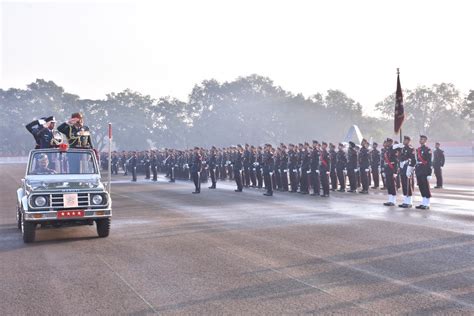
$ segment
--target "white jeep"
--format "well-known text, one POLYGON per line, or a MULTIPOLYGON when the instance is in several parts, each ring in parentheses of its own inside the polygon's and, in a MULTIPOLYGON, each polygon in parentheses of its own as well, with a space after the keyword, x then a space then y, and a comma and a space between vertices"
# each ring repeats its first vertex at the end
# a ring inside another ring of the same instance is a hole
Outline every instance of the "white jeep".
POLYGON ((98 237, 105 237, 109 236, 112 212, 111 206, 112 202, 101 179, 98 163, 94 151, 89 149, 65 149, 54 148, 50 149, 37 149, 30 152, 25 176, 20 187, 17 191, 17 219, 18 227, 22 232, 24 243, 34 242, 36 229, 39 224, 42 228, 48 228, 83 225, 92 225, 96 222, 98 237))

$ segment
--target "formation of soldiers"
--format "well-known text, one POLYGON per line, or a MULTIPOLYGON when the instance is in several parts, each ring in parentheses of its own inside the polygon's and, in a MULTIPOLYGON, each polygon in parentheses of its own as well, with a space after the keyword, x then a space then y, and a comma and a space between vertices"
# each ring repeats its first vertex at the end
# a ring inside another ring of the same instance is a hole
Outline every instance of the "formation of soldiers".
MULTIPOLYGON (((137 181, 137 173, 145 173, 145 179, 157 181, 158 173, 164 173, 171 183, 178 179, 193 180, 195 187, 194 195, 201 192, 201 182, 211 181, 210 189, 216 189, 218 181, 229 180, 235 181, 236 187, 235 192, 241 192, 247 188, 266 189, 265 196, 272 196, 275 191, 308 194, 325 198, 329 197, 331 191, 368 194, 370 189, 378 189, 387 190, 388 200, 384 205, 393 207, 396 203, 397 192, 401 187, 403 194, 403 202, 397 206, 404 208, 411 208, 415 179, 423 199, 417 209, 429 209, 431 194, 429 184, 432 172, 432 166, 439 166, 438 173, 444 165, 444 155, 438 145, 432 162, 432 151, 425 145, 427 136, 420 136, 420 146, 416 149, 412 147, 410 137, 406 136, 401 144, 387 137, 379 151, 377 142, 370 144, 365 138, 359 146, 352 142, 347 144, 339 143, 337 147, 331 143, 314 141, 310 143, 290 144, 255 146, 247 144, 221 148, 213 147, 206 149, 198 147, 186 150, 167 149, 136 152, 112 152, 112 173, 116 175, 121 168, 126 176, 130 172, 133 181, 137 181)), ((107 158, 105 154, 102 161, 107 166, 107 158)), ((442 187, 439 181, 436 187, 442 187)))

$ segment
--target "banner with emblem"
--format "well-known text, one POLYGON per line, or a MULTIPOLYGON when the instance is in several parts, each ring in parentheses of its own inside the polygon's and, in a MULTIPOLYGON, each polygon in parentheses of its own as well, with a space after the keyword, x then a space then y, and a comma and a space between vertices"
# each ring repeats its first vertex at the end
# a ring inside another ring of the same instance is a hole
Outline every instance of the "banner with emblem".
POLYGON ((396 100, 395 106, 394 121, 394 131, 396 135, 400 132, 405 116, 403 102, 403 93, 401 87, 400 80, 399 71, 397 68, 397 79, 396 100))

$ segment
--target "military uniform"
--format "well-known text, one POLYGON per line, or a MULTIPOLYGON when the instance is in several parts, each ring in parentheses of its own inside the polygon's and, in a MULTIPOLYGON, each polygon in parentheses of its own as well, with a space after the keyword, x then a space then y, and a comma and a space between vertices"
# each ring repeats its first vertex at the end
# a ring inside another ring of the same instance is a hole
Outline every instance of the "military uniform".
POLYGON ((200 193, 200 182, 201 184, 200 178, 200 174, 202 167, 202 157, 200 153, 196 152, 195 152, 192 158, 192 162, 190 165, 190 174, 195 186, 195 191, 192 193, 200 193))
POLYGON ((274 169, 274 160, 273 155, 270 149, 268 148, 264 151, 263 158, 263 172, 265 187, 267 191, 264 195, 268 196, 272 196, 273 194, 273 190, 272 177, 274 169))
POLYGON ((284 191, 285 192, 289 190, 288 175, 288 155, 286 151, 286 147, 283 147, 282 149, 280 161, 280 166, 279 166, 281 173, 280 178, 281 176, 282 191, 284 191))
POLYGON ((90 131, 88 127, 86 126, 69 125, 67 122, 65 122, 58 126, 57 130, 65 135, 71 148, 93 148, 90 131))
POLYGON ((294 149, 290 149, 288 152, 289 166, 290 178, 291 192, 297 192, 298 186, 297 166, 297 162, 298 158, 297 159, 297 154, 294 149))
POLYGON ((216 183, 217 179, 216 175, 217 163, 217 156, 215 151, 215 147, 214 149, 212 149, 209 155, 208 163, 211 182, 212 183, 209 189, 215 189, 216 187, 216 183))
POLYGON ((416 149, 416 157, 417 161, 415 169, 416 174, 417 182, 423 201, 421 205, 417 206, 417 208, 424 209, 429 209, 431 194, 429 184, 428 177, 431 177, 432 173, 431 165, 432 163, 432 152, 430 148, 424 145, 423 145, 416 149))
POLYGON ((399 168, 398 163, 397 154, 397 150, 390 144, 386 149, 383 157, 384 161, 384 172, 386 180, 386 185, 388 192, 389 197, 389 201, 383 204, 387 206, 391 206, 395 205, 396 201, 396 182, 397 172, 399 168))
POLYGON ((357 152, 355 148, 355 144, 351 142, 350 141, 350 146, 348 150, 347 174, 348 175, 350 188, 349 192, 356 192, 357 184, 356 171, 357 173, 357 160, 358 162, 357 152))
POLYGON ((445 162, 445 158, 444 151, 439 148, 436 148, 433 153, 433 167, 436 178, 436 187, 434 188, 442 188, 443 186, 442 167, 444 167, 445 162))
POLYGON ((346 186, 345 172, 347 171, 347 158, 345 153, 343 149, 342 148, 342 144, 339 144, 339 149, 336 154, 336 171, 338 179, 339 185, 340 186, 338 191, 341 192, 345 192, 346 186))
POLYGON ((313 148, 310 157, 311 183, 313 190, 313 194, 311 195, 319 196, 320 194, 320 169, 319 171, 320 163, 320 152, 316 146, 315 147, 316 142, 314 142, 313 148))
POLYGON ((373 148, 370 152, 371 173, 373 181, 373 186, 372 188, 374 189, 379 187, 379 180, 380 174, 379 176, 380 160, 380 152, 375 148, 373 148))
POLYGON ((359 160, 360 175, 362 187, 362 191, 359 192, 361 193, 368 193, 369 185, 369 169, 370 165, 369 150, 364 146, 363 145, 361 149, 360 149, 358 158, 359 160))
POLYGON ((399 205, 400 207, 407 208, 412 206, 413 182, 413 171, 416 164, 415 152, 414 148, 409 145, 404 145, 400 153, 400 177, 404 200, 403 204, 399 205))
POLYGON ((321 196, 324 197, 329 197, 329 183, 330 165, 331 161, 330 160, 330 156, 328 152, 324 146, 320 154, 320 162, 319 169, 320 173, 321 185, 323 193, 321 196))
POLYGON ((337 163, 337 154, 335 150, 335 146, 331 144, 330 143, 330 148, 329 152, 330 158, 330 166, 331 164, 330 172, 331 188, 332 192, 337 190, 338 182, 336 167, 337 163))
POLYGON ((242 178, 243 158, 242 151, 238 150, 234 153, 233 162, 232 160, 234 177, 237 187, 236 192, 242 192, 243 188, 242 178))

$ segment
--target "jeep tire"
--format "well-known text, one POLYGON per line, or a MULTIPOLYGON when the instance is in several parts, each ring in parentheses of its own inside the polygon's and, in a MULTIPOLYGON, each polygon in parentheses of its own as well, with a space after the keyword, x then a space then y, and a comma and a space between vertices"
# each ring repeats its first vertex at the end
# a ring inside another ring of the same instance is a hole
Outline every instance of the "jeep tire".
POLYGON ((105 218, 101 219, 97 219, 96 222, 98 236, 102 238, 106 237, 109 235, 110 229, 111 219, 109 218, 105 218))
POLYGON ((24 243, 31 243, 35 241, 36 225, 36 223, 32 222, 25 221, 22 215, 21 222, 21 226, 23 239, 24 243))

